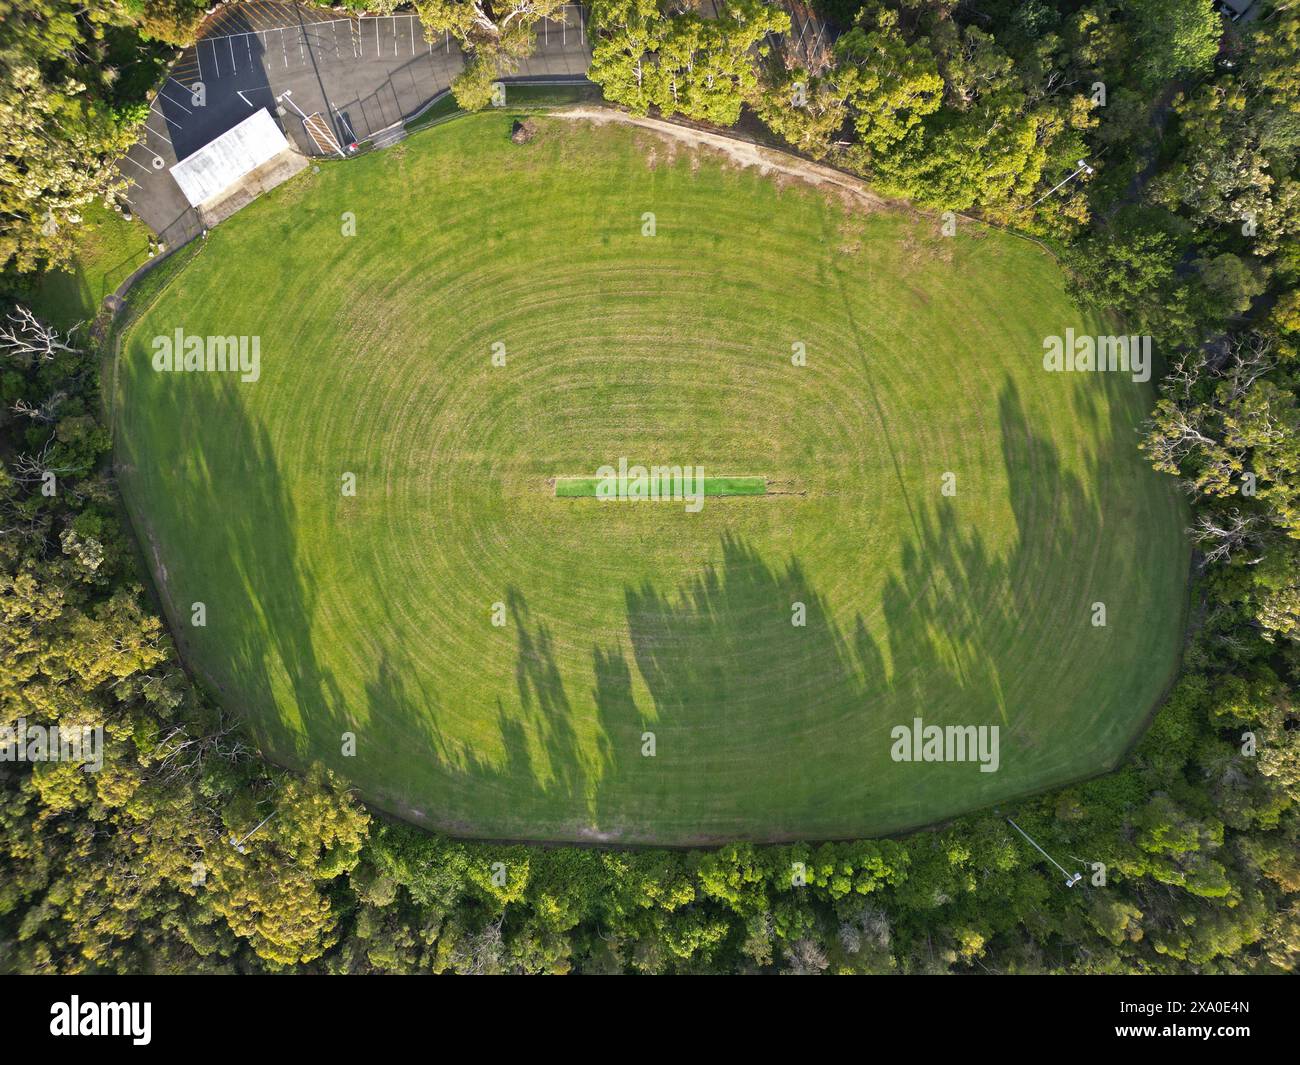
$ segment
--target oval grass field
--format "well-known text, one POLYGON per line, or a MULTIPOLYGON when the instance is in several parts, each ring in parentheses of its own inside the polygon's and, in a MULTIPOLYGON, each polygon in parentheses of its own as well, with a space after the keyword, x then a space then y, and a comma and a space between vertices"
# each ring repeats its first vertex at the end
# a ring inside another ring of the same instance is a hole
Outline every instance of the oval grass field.
POLYGON ((1177 664, 1187 559, 1174 483, 1147 470, 1135 446, 1152 391, 1124 375, 1044 372, 1044 336, 1114 331, 1073 308, 1060 269, 1035 244, 964 223, 946 239, 934 219, 859 204, 731 165, 628 127, 542 118, 532 143, 512 144, 508 113, 452 121, 383 152, 304 174, 222 224, 124 339, 116 373, 116 450, 128 506, 186 661, 282 762, 325 761, 381 809, 434 828, 492 838, 672 843, 862 836, 897 831, 1108 769, 1138 734, 1177 664), (706 498, 697 513, 677 503, 555 497, 555 477, 588 477, 619 462, 700 465, 708 476, 765 476, 767 495, 706 498), (999 727, 999 764, 894 761, 892 728, 924 724, 999 727), (153 370, 154 337, 257 336, 261 376, 153 370), (207 624, 192 626, 192 603, 204 603, 207 624))

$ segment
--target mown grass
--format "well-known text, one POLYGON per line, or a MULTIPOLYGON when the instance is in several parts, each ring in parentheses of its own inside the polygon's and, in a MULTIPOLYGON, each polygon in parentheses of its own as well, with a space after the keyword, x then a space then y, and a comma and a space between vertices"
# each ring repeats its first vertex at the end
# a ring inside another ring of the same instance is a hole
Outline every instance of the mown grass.
POLYGON ((32 311, 58 328, 65 330, 80 322, 93 320, 105 297, 110 294, 138 267, 148 260, 149 230, 136 219, 128 220, 99 204, 92 204, 83 211, 84 220, 73 259, 62 269, 41 275, 31 299, 32 311))
MULTIPOLYGON (((590 82, 564 83, 551 83, 507 82, 505 88, 506 106, 511 109, 549 109, 584 104, 599 104, 604 101, 599 87, 590 82)), ((404 124, 409 133, 442 123, 453 117, 464 115, 453 95, 448 92, 417 117, 404 124)))
POLYGON ((452 121, 380 153, 300 176, 212 231, 205 249, 148 309, 122 346, 116 440, 125 496, 188 662, 284 762, 325 761, 391 813, 453 832, 494 837, 673 843, 866 835, 895 831, 1097 772, 1115 763, 1142 725, 1177 662, 1187 557, 1175 488, 1145 467, 1134 445, 1152 390, 1115 375, 1047 374, 1041 364, 1043 336, 1097 328, 1072 305, 1058 267, 1033 244, 966 225, 947 239, 931 219, 861 208, 672 146, 643 131, 543 118, 528 145, 510 143, 511 112, 452 121), (620 461, 762 472, 768 494, 706 502, 700 511, 555 498, 553 478, 620 461), (151 371, 152 339, 184 332, 260 336, 261 380, 151 371), (999 725, 1001 767, 892 761, 890 730, 919 716, 928 724, 999 725), (191 625, 194 603, 206 604, 206 626, 191 625))

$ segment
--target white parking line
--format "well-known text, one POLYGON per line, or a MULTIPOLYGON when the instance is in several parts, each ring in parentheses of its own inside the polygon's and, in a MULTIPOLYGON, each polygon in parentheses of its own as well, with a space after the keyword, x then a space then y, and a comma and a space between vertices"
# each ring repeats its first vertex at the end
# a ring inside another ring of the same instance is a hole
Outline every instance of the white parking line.
MULTIPOLYGON (((192 114, 191 110, 168 96, 159 89, 159 95, 166 99, 171 103, 179 107, 188 114, 192 114)), ((174 79, 169 77, 172 82, 182 89, 182 92, 187 93, 191 91, 174 79)))
POLYGON ((280 30, 282 43, 282 48, 283 62, 286 69, 288 67, 287 56, 287 46, 284 39, 284 31, 282 27, 280 30))
POLYGON ((152 156, 152 167, 154 171, 160 171, 166 166, 166 162, 162 156, 146 147, 143 149, 152 156))
POLYGON ((235 71, 237 71, 237 65, 235 59, 233 47, 233 38, 228 38, 228 43, 232 65, 235 71))
MULTIPOLYGON (((175 107, 181 108, 181 110, 187 114, 195 114, 185 105, 167 95, 160 88, 159 92, 159 96, 175 107)), ((177 122, 177 126, 182 125, 177 122)))
POLYGON ((123 156, 125 160, 130 162, 138 168, 142 170, 147 174, 154 173, 151 169, 139 163, 128 154, 123 156))
POLYGON ((201 59, 201 50, 198 43, 195 44, 195 55, 199 70, 199 79, 201 82, 206 80, 203 73, 203 69, 201 59))
POLYGON ((410 30, 411 52, 413 57, 415 53, 414 25, 415 21, 413 16, 409 17, 408 24, 410 30))
POLYGON ((219 58, 216 49, 215 43, 209 40, 208 42, 213 53, 212 58, 216 66, 217 70, 216 74, 217 78, 221 77, 219 58))
POLYGON ((146 121, 145 126, 147 131, 152 133, 165 141, 170 145, 172 144, 169 138, 164 134, 150 127, 146 121))

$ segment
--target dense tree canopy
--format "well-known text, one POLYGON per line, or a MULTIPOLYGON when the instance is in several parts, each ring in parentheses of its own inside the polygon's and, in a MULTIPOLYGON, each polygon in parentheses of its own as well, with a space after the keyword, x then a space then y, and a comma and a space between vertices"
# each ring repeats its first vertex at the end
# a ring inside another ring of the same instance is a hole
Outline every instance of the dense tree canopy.
POLYGON ((651 106, 668 115, 678 115, 726 126, 738 121, 743 104, 754 97, 759 82, 755 59, 764 52, 763 39, 769 34, 789 29, 789 16, 760 0, 725 0, 716 19, 691 11, 668 17, 647 0, 597 0, 592 6, 593 57, 590 77, 601 84, 608 98, 644 113, 651 106))

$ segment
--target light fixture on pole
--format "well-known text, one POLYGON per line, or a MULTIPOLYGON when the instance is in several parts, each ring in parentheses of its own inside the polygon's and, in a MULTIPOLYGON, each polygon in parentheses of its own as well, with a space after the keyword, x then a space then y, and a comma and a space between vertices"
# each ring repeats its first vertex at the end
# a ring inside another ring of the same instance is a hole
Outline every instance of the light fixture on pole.
POLYGON ((1051 857, 1048 853, 1009 817, 1005 819, 1036 849, 1064 875, 1067 888, 1072 887, 1082 879, 1082 874, 1068 871, 1051 857))
POLYGON ((274 811, 239 840, 232 832, 228 842, 239 854, 245 854, 247 850, 244 844, 247 840, 269 821, 274 815, 274 811))
POLYGON ((1081 159, 1076 161, 1077 169, 1043 195, 1033 203, 1029 205, 1027 209, 1031 209, 1053 194, 1057 190, 1082 173, 1090 175, 1095 172, 1094 168, 1085 161, 1081 159))

